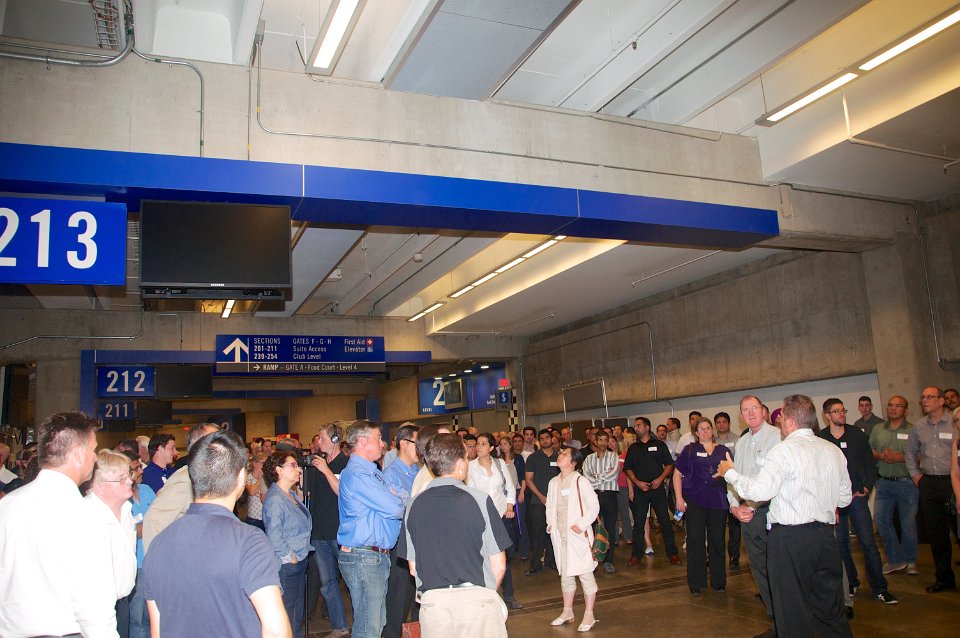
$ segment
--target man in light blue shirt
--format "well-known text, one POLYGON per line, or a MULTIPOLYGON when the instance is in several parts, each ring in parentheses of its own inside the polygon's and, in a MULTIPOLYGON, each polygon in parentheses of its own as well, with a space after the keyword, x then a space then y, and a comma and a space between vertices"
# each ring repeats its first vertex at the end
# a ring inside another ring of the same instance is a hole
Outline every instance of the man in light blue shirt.
MULTIPOLYGON (((399 557, 395 546, 391 554, 391 565, 388 583, 386 606, 386 623, 383 638, 401 638, 402 626, 413 607, 416 588, 413 578, 410 574, 407 561, 399 557)), ((409 503, 414 481, 419 469, 418 465, 419 459, 416 447, 419 427, 411 423, 405 423, 397 429, 397 453, 394 461, 383 472, 385 480, 405 504, 409 503)), ((419 615, 415 613, 414 620, 419 615)))
POLYGON ((352 455, 340 477, 339 490, 339 508, 340 522, 337 539, 340 546, 338 558, 339 567, 350 592, 354 613, 352 632, 353 638, 379 638, 386 622, 386 592, 390 566, 390 550, 397 542, 404 509, 404 501, 386 481, 374 462, 380 458, 382 437, 380 424, 360 419, 347 428, 346 439, 352 455))

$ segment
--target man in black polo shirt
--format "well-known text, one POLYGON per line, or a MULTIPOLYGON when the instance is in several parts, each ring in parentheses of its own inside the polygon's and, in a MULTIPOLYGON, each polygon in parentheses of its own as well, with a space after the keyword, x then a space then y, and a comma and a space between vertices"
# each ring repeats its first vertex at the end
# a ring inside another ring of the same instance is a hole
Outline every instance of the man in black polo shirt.
POLYGON ((464 485, 468 466, 465 446, 457 434, 438 434, 427 443, 424 461, 436 477, 408 506, 398 545, 398 555, 408 561, 411 574, 415 576, 421 596, 420 624, 423 638, 479 637, 488 638, 506 637, 507 608, 496 592, 506 570, 505 549, 511 545, 511 540, 490 497, 484 493, 464 485))
MULTIPOLYGON (((349 635, 349 631, 339 583, 338 551, 339 547, 336 539, 339 526, 339 509, 338 505, 339 477, 349 458, 341 453, 340 444, 342 433, 338 425, 332 423, 321 426, 315 438, 320 453, 304 471, 304 492, 313 521, 311 543, 315 551, 314 556, 320 576, 320 592, 323 596, 332 630, 325 638, 338 638, 349 635)), ((311 602, 315 604, 315 593, 311 602)))
POLYGON ((279 562, 266 535, 258 529, 239 521, 232 513, 237 499, 245 490, 247 457, 242 441, 232 432, 220 431, 201 438, 191 451, 189 473, 196 499, 185 514, 157 536, 144 560, 142 577, 151 624, 157 634, 172 638, 197 636, 266 637, 289 638, 292 634, 281 596, 279 577, 279 562), (188 575, 181 568, 189 565, 188 575))
POLYGON ((541 558, 546 547, 545 563, 548 568, 556 570, 556 566, 552 544, 548 539, 546 533, 546 502, 548 486, 551 479, 560 473, 556 461, 558 450, 554 449, 554 441, 550 430, 542 429, 539 434, 540 449, 533 453, 527 458, 525 466, 525 477, 527 488, 525 496, 527 523, 530 541, 530 555, 531 566, 525 575, 532 576, 542 571, 541 558))
POLYGON ((645 546, 643 536, 648 510, 651 505, 657 517, 664 540, 666 553, 671 563, 676 565, 680 563, 673 530, 667 507, 667 498, 664 482, 674 468, 673 459, 666 444, 650 434, 651 422, 645 417, 637 417, 635 424, 638 440, 628 450, 623 464, 624 473, 634 486, 634 496, 632 507, 634 516, 633 539, 633 555, 628 563, 633 567, 641 563, 645 546))

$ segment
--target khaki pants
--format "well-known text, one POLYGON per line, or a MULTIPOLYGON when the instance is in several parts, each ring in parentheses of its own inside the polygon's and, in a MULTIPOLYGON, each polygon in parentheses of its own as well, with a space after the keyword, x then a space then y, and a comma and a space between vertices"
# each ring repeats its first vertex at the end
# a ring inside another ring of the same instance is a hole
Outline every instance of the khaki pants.
POLYGON ((422 638, 506 638, 508 634, 506 630, 507 609, 497 591, 483 587, 475 586, 471 587, 429 590, 421 596, 420 624, 422 638))

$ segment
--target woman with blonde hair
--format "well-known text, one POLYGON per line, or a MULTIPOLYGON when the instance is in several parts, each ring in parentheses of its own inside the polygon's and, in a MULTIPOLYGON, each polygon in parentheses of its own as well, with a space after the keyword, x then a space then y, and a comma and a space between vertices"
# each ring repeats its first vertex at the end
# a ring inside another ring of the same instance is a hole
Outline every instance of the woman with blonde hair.
POLYGON ((582 460, 581 451, 571 448, 563 448, 558 454, 556 463, 561 473, 552 479, 548 486, 546 509, 547 530, 550 535, 561 580, 563 607, 561 615, 551 622, 554 627, 574 621, 573 602, 576 591, 576 579, 579 575, 584 594, 586 610, 577 631, 588 632, 597 621, 594 616, 594 608, 598 587, 593 573, 599 563, 593 559, 592 547, 594 538, 592 525, 599 515, 600 508, 598 499, 589 482, 575 469, 582 460))
POLYGON ((136 532, 131 503, 133 479, 130 468, 130 461, 126 455, 109 449, 99 451, 92 480, 86 497, 104 528, 104 534, 110 541, 117 602, 116 606, 118 634, 124 638, 129 635, 129 596, 135 585, 137 569, 136 542, 136 532))
POLYGON ((696 440, 685 447, 676 460, 672 482, 675 490, 677 511, 685 513, 687 534, 687 579, 691 594, 700 595, 707 582, 707 546, 709 551, 710 581, 714 590, 721 592, 726 591, 725 530, 728 508, 725 483, 722 478, 715 477, 719 463, 730 454, 728 448, 717 443, 716 429, 709 419, 701 418, 694 429, 696 440))

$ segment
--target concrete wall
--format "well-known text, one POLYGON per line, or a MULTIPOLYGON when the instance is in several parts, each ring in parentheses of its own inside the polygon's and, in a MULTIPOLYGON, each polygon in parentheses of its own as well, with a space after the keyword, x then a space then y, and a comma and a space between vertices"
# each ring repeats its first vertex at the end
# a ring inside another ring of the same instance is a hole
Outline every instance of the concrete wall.
POLYGON ((792 254, 786 253, 744 266, 601 315, 593 320, 534 340, 525 350, 525 379, 527 391, 527 415, 562 412, 562 386, 603 377, 609 404, 616 405, 654 400, 652 371, 647 324, 652 328, 658 397, 677 398, 873 372, 876 365, 860 256, 840 253, 792 254))

